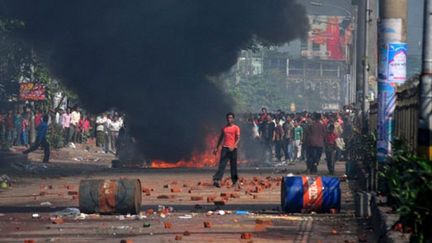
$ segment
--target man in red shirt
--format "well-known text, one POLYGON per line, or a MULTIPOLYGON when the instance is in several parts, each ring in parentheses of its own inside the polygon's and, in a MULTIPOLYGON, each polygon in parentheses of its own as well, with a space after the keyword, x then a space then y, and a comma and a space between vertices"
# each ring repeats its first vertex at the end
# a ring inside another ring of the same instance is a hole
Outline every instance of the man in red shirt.
POLYGON ((219 147, 223 140, 223 144, 221 152, 219 166, 217 171, 213 177, 214 185, 216 187, 220 187, 220 181, 223 177, 224 172, 228 159, 230 162, 231 179, 234 186, 237 182, 238 178, 237 169, 237 150, 238 144, 240 140, 240 129, 234 122, 235 114, 230 112, 226 116, 227 124, 222 130, 216 147, 214 150, 214 154, 217 154, 219 147))

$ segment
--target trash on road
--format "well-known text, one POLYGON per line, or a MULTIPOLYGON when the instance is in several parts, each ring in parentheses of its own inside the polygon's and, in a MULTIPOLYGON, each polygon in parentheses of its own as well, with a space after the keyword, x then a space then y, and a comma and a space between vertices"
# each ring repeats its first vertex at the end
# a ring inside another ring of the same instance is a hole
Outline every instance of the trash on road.
POLYGON ((81 212, 80 211, 78 208, 66 208, 66 209, 59 211, 51 213, 50 215, 61 216, 79 216, 81 212))
POLYGON ((48 201, 44 201, 46 202, 42 202, 41 201, 40 206, 50 206, 54 205, 50 202, 48 201))
POLYGON ((177 217, 180 219, 192 219, 193 216, 189 214, 185 214, 185 215, 177 217))

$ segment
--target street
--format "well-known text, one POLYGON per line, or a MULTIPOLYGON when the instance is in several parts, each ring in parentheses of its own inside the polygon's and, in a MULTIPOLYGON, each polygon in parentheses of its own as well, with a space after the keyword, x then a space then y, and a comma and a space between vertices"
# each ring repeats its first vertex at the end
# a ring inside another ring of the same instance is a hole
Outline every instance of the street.
MULTIPOLYGON (((0 191, 0 242, 23 242, 23 240, 35 240, 39 242, 119 242, 123 240, 133 240, 133 242, 173 242, 177 239, 186 242, 331 242, 366 242, 370 236, 367 224, 362 220, 355 218, 352 194, 348 184, 354 184, 345 180, 341 181, 342 203, 340 214, 285 214, 280 211, 280 178, 288 173, 299 174, 306 168, 303 162, 299 162, 295 165, 276 168, 242 168, 238 171, 243 182, 241 189, 230 188, 230 181, 220 188, 213 187, 210 179, 216 168, 196 169, 192 168, 156 169, 147 168, 131 169, 110 169, 107 162, 96 165, 89 162, 78 163, 72 160, 68 163, 64 161, 50 163, 45 166, 38 162, 32 163, 38 174, 14 177, 16 181, 10 189, 0 191), (62 216, 63 221, 54 223, 52 217, 58 212, 67 208, 78 208, 78 199, 77 192, 80 179, 116 179, 123 178, 140 179, 143 190, 141 215, 80 215, 62 216), (226 205, 215 206, 213 202, 207 202, 209 197, 216 201, 221 199, 221 195, 227 198, 226 205), (267 182, 267 186, 252 193, 260 182, 267 182), (243 233, 251 233, 251 239, 241 239, 243 233), (204 221, 212 225, 208 228, 203 227, 204 221), (31 218, 36 212, 41 218, 31 218), (172 223, 166 228, 165 223, 172 223)), ((343 176, 345 167, 340 161, 336 167, 336 176, 343 176)), ((322 162, 318 172, 323 175, 327 174, 325 166, 322 162)))

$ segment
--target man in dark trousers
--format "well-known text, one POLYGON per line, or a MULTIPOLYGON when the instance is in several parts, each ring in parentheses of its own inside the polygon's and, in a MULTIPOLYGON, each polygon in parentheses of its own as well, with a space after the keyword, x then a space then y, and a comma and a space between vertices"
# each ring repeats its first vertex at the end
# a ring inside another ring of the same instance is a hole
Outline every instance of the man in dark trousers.
POLYGON ((305 133, 307 141, 307 166, 309 173, 314 174, 318 172, 317 168, 323 151, 324 143, 324 139, 326 134, 326 130, 324 125, 320 122, 321 118, 321 114, 317 113, 314 113, 312 118, 313 120, 311 124, 307 128, 305 133))
POLYGON ((275 139, 275 124, 272 120, 272 116, 268 114, 266 117, 266 120, 262 123, 261 124, 259 128, 259 132, 262 143, 264 147, 265 152, 263 156, 264 156, 264 163, 268 165, 271 165, 272 157, 272 149, 273 143, 275 139))
POLYGON ((216 147, 214 150, 214 154, 216 155, 220 146, 223 140, 223 143, 220 158, 219 166, 217 171, 213 177, 214 186, 220 188, 220 182, 223 177, 224 171, 229 159, 230 163, 231 178, 233 185, 236 185, 238 179, 237 168, 237 150, 238 144, 240 140, 240 128, 234 124, 235 114, 230 112, 226 116, 227 124, 222 130, 216 147))
POLYGON ((28 149, 24 151, 23 150, 23 154, 27 154, 36 150, 40 147, 42 146, 44 149, 44 156, 43 160, 44 164, 49 162, 50 152, 50 146, 47 140, 48 127, 48 123, 49 117, 46 113, 46 115, 44 115, 42 121, 37 128, 37 134, 35 143, 28 149))

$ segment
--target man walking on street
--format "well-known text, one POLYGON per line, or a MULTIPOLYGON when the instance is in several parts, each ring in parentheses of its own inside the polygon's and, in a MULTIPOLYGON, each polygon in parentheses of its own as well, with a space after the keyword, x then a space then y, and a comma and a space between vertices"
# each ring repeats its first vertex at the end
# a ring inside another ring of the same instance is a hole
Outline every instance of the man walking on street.
POLYGON ((303 135, 303 128, 299 125, 298 121, 294 121, 294 159, 299 161, 302 155, 302 151, 303 135))
POLYGON ((319 163, 323 151, 324 143, 324 139, 326 134, 326 130, 323 124, 320 122, 321 116, 319 113, 313 113, 313 120, 311 124, 307 127, 306 132, 307 146, 308 144, 307 151, 307 167, 309 173, 314 174, 318 172, 317 167, 319 163))
POLYGON ((240 129, 234 122, 235 114, 230 112, 226 116, 227 124, 222 130, 216 147, 214 150, 214 154, 216 155, 218 151, 219 146, 223 143, 223 144, 220 156, 219 166, 217 171, 213 177, 214 186, 220 188, 220 182, 223 177, 224 172, 228 159, 230 162, 230 166, 231 178, 233 185, 236 185, 238 179, 237 168, 237 150, 238 144, 240 140, 240 129))
POLYGON ((24 151, 23 150, 23 154, 27 154, 36 150, 40 147, 42 146, 44 149, 44 155, 43 160, 44 164, 49 162, 50 152, 50 146, 47 140, 48 126, 49 115, 44 115, 42 121, 37 128, 37 134, 35 143, 28 149, 24 151))
POLYGON ((275 136, 275 124, 272 120, 272 119, 271 115, 267 114, 266 119, 260 126, 259 131, 261 140, 263 144, 264 148, 264 161, 267 165, 271 165, 272 157, 272 149, 273 143, 275 136))

